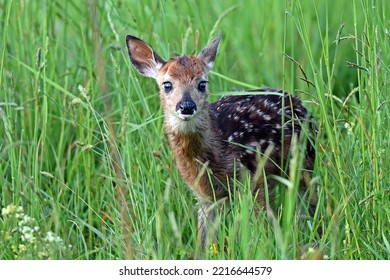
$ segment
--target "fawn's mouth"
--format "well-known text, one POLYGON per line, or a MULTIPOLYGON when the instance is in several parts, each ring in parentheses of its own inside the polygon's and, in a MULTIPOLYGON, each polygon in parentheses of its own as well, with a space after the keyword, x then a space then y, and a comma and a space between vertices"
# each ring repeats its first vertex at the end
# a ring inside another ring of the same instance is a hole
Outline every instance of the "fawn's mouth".
POLYGON ((183 114, 179 112, 177 112, 177 117, 182 120, 184 121, 188 121, 192 119, 196 113, 196 111, 195 111, 191 114, 183 114))

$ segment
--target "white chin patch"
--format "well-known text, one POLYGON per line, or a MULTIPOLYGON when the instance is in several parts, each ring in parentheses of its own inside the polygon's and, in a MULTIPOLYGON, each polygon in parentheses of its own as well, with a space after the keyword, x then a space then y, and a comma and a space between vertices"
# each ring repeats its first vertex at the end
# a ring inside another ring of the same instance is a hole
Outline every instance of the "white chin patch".
POLYGON ((167 115, 167 124, 171 127, 173 131, 184 133, 187 133, 196 132, 197 128, 197 123, 195 115, 195 113, 191 115, 185 115, 177 113, 171 113, 167 115))
POLYGON ((193 111, 195 112, 191 115, 187 115, 179 113, 177 113, 178 118, 179 118, 184 121, 188 121, 192 119, 196 113, 196 111, 193 111))

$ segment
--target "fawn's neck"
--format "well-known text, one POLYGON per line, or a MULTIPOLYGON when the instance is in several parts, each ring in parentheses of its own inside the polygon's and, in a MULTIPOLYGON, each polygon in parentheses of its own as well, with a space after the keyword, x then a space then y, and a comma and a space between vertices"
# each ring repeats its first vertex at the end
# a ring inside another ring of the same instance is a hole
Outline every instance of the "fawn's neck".
POLYGON ((216 196, 223 196, 227 183, 226 174, 230 173, 223 158, 217 152, 221 150, 221 146, 222 140, 216 129, 213 121, 209 114, 209 110, 204 110, 205 114, 201 117, 204 122, 200 129, 194 132, 180 132, 174 131, 167 122, 167 131, 172 148, 175 154, 178 167, 180 172, 187 184, 191 186, 201 200, 209 200, 216 196), (211 179, 211 183, 208 174, 209 169, 214 170, 211 179))

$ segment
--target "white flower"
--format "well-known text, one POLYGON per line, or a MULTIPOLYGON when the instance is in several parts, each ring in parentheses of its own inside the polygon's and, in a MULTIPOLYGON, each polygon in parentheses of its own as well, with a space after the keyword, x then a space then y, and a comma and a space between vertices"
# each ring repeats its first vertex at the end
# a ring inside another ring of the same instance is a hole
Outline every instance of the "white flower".
POLYGON ((344 128, 348 131, 347 132, 348 135, 352 135, 353 133, 353 128, 354 124, 352 121, 351 123, 347 122, 344 124, 344 128))
POLYGON ((51 242, 54 240, 54 233, 52 231, 48 231, 45 238, 46 241, 51 242))
POLYGON ((60 245, 61 245, 65 242, 62 239, 51 231, 47 232, 45 239, 47 242, 56 243, 60 245))
POLYGON ((32 229, 31 228, 27 226, 23 226, 22 230, 21 231, 23 234, 32 232, 32 229))
POLYGON ((29 233, 24 233, 26 234, 22 235, 22 239, 30 243, 33 243, 35 239, 32 232, 27 232, 29 233))
POLYGON ((33 219, 26 215, 23 217, 23 220, 26 225, 27 224, 33 221, 33 219))

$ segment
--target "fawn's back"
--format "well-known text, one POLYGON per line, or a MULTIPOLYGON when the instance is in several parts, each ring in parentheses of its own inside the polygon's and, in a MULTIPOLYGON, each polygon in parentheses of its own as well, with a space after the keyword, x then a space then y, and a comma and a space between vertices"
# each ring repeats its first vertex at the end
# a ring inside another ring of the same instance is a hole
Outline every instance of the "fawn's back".
MULTIPOLYGON (((307 116, 307 112, 298 98, 289 95, 279 90, 269 89, 264 88, 255 91, 262 94, 227 96, 220 99, 216 102, 211 104, 211 113, 217 125, 222 139, 225 144, 225 148, 228 153, 235 154, 235 158, 239 159, 238 164, 245 167, 254 175, 258 164, 257 156, 257 152, 264 153, 267 149, 271 149, 269 159, 271 162, 266 166, 268 170, 267 174, 283 174, 280 164, 283 160, 284 164, 289 155, 293 135, 299 136, 302 131, 301 125, 306 121, 307 116)), ((312 170, 315 152, 313 147, 310 142, 307 145, 304 165, 305 169, 312 170)))

